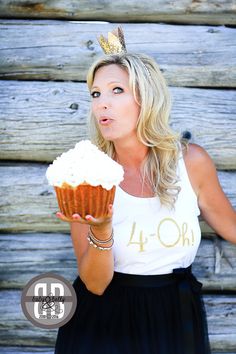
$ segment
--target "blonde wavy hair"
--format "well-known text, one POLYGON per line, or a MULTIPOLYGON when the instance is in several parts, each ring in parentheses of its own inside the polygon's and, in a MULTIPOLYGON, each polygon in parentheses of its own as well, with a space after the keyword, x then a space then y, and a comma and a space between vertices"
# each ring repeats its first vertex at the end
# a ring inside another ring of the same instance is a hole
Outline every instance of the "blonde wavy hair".
MULTIPOLYGON (((161 204, 165 205, 172 210, 182 187, 175 185, 178 181, 176 170, 180 149, 187 148, 188 143, 186 139, 180 137, 180 133, 173 131, 169 125, 169 120, 171 108, 171 97, 165 80, 156 62, 151 58, 143 54, 123 53, 103 56, 93 63, 88 72, 87 79, 88 88, 91 90, 95 75, 97 70, 104 66, 115 64, 127 71, 129 75, 129 83, 136 101, 140 106, 140 112, 137 124, 137 139, 149 148, 149 153, 142 167, 141 173, 143 182, 151 185, 155 196, 159 196, 161 204)), ((115 160, 116 155, 113 142, 104 139, 99 129, 96 119, 91 110, 90 115, 90 127, 91 140, 103 151, 115 160)))

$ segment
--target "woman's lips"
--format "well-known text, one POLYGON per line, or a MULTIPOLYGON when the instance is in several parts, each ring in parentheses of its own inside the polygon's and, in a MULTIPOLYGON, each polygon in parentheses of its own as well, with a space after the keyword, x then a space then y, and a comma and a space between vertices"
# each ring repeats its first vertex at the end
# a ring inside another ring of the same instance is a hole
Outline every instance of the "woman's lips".
POLYGON ((112 119, 111 118, 106 116, 102 116, 101 118, 100 116, 99 123, 99 124, 104 125, 108 125, 114 120, 112 119))

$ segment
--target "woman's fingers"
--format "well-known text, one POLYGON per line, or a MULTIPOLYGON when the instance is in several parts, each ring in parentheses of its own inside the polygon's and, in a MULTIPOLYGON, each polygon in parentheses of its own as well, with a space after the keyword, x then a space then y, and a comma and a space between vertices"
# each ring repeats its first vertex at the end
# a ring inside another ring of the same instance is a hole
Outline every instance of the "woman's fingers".
POLYGON ((86 221, 87 219, 88 224, 92 223, 92 224, 97 222, 97 219, 93 217, 93 216, 88 214, 88 215, 85 216, 86 221))
POLYGON ((56 214, 56 215, 60 220, 68 222, 78 222, 83 224, 94 225, 100 225, 105 224, 111 221, 113 213, 113 206, 111 203, 108 207, 108 212, 106 216, 101 218, 95 218, 91 215, 86 215, 85 218, 83 218, 77 213, 73 214, 72 217, 69 218, 65 216, 62 212, 58 211, 56 214))
POLYGON ((76 213, 72 215, 72 218, 75 220, 81 220, 82 219, 83 220, 81 216, 77 213, 76 213))
POLYGON ((108 209, 108 217, 110 217, 111 218, 113 214, 113 205, 111 204, 109 204, 108 209))
POLYGON ((100 225, 105 224, 111 221, 113 213, 113 206, 111 203, 108 207, 108 213, 105 217, 99 218, 95 218, 91 215, 86 215, 85 218, 87 221, 89 225, 100 225))
POLYGON ((67 221, 68 223, 69 219, 70 218, 67 218, 64 214, 60 212, 56 212, 56 216, 61 220, 63 221, 67 221))
POLYGON ((72 217, 69 218, 64 215, 63 213, 59 212, 57 212, 56 215, 60 220, 68 222, 75 222, 86 223, 86 221, 78 214, 73 214, 72 217))

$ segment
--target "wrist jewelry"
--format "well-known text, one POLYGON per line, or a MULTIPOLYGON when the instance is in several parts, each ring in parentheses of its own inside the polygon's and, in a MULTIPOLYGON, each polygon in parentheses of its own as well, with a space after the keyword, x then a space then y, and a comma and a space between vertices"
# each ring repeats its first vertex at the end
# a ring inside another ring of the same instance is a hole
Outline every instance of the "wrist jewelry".
POLYGON ((92 231, 90 226, 88 235, 91 240, 96 244, 100 244, 104 245, 108 243, 113 240, 114 234, 113 227, 112 230, 110 237, 108 239, 104 240, 97 239, 93 232, 92 231))
POLYGON ((106 251, 111 250, 114 243, 114 237, 113 239, 114 234, 113 227, 111 234, 109 238, 105 240, 101 240, 96 238, 91 229, 91 227, 89 228, 89 232, 87 238, 87 239, 89 242, 89 244, 93 246, 93 247, 103 251, 106 250, 106 251), (103 246, 110 242, 112 242, 111 246, 103 246))
POLYGON ((114 242, 114 240, 112 237, 112 242, 111 246, 107 247, 100 246, 93 241, 89 235, 88 235, 87 239, 89 242, 89 244, 93 246, 93 247, 102 251, 106 251, 111 250, 114 242))

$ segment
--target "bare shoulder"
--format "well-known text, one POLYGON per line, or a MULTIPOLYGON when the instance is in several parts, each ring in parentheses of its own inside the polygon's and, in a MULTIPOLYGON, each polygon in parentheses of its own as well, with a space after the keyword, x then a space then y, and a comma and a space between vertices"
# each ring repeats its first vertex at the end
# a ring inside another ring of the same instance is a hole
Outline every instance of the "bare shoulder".
POLYGON ((207 152, 200 146, 196 144, 189 144, 188 149, 183 152, 184 159, 189 178, 195 192, 196 192, 198 199, 198 204, 203 218, 214 231, 221 236, 230 241, 236 243, 236 213, 230 201, 225 194, 220 184, 216 168, 213 161, 207 152))
POLYGON ((183 150, 183 156, 186 167, 191 184, 197 196, 199 196, 200 188, 202 183, 208 174, 212 171, 216 171, 215 166, 213 161, 207 152, 204 148, 197 144, 189 143, 188 148, 183 150))
POLYGON ((185 160, 189 163, 196 164, 194 163, 204 162, 202 161, 207 162, 208 160, 212 162, 212 161, 209 155, 205 149, 199 145, 198 144, 190 143, 189 142, 188 147, 186 150, 183 150, 183 155, 185 160))

